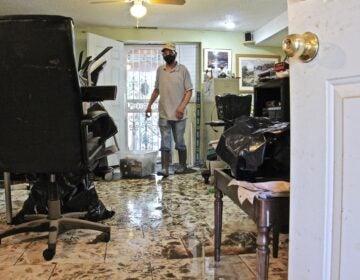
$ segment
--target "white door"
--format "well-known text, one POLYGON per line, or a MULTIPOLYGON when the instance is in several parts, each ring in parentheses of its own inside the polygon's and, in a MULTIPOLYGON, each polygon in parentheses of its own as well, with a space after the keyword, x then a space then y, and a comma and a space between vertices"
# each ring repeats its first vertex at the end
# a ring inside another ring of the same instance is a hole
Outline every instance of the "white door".
MULTIPOLYGON (((117 142, 121 151, 124 151, 127 145, 126 141, 126 137, 121 137, 125 130, 125 99, 124 95, 125 91, 125 77, 124 54, 124 44, 121 42, 97 35, 89 33, 87 33, 87 55, 93 57, 93 58, 107 47, 110 46, 114 47, 110 51, 103 56, 107 60, 103 70, 100 74, 98 80, 97 85, 117 85, 117 97, 115 101, 105 101, 102 103, 111 116, 114 120, 118 128, 118 132, 116 135, 117 142)), ((115 165, 119 165, 119 154, 115 154, 108 157, 109 166, 115 165)), ((114 144, 113 137, 106 142, 106 147, 114 144)))
POLYGON ((291 124, 291 198, 290 223, 289 279, 309 280, 328 279, 341 279, 345 280, 360 279, 360 224, 359 220, 360 208, 360 187, 359 183, 360 165, 360 56, 359 52, 360 40, 360 0, 288 0, 289 34, 302 33, 309 31, 318 35, 320 44, 318 56, 311 63, 303 63, 290 60, 291 124))

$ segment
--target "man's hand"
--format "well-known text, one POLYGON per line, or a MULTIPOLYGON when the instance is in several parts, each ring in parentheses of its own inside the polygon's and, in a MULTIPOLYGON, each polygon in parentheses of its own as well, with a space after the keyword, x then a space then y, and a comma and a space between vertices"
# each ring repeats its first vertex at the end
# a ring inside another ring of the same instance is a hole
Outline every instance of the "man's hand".
POLYGON ((151 107, 147 107, 146 111, 145 112, 145 117, 148 118, 152 116, 152 111, 151 107))
POLYGON ((176 112, 176 116, 178 119, 182 119, 184 115, 184 109, 180 108, 177 108, 176 112))

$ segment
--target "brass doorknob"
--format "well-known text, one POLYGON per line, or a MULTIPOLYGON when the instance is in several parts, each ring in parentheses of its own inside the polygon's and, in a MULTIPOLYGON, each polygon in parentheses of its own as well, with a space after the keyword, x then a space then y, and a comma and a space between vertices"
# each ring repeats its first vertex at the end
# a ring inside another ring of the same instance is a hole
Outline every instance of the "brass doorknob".
POLYGON ((318 37, 314 34, 310 32, 307 32, 303 34, 291 34, 285 37, 282 43, 282 48, 287 56, 297 58, 303 62, 309 62, 315 58, 318 52, 319 44, 318 37))

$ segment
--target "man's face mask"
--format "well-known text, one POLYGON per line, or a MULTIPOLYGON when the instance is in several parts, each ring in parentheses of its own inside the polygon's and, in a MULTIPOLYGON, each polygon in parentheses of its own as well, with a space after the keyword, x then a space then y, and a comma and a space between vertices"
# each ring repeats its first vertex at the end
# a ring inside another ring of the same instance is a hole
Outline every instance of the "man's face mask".
POLYGON ((174 51, 169 50, 165 50, 163 53, 163 57, 167 64, 171 64, 175 61, 176 57, 176 52, 174 51))

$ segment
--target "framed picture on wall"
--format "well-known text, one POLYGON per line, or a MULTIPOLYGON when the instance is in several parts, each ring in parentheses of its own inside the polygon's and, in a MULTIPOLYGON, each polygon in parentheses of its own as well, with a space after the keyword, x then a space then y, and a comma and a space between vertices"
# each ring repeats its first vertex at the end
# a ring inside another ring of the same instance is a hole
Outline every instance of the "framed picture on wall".
POLYGON ((239 88, 240 92, 253 92, 253 86, 259 82, 258 75, 267 71, 270 71, 274 66, 274 65, 280 61, 280 56, 272 55, 258 55, 240 54, 236 54, 236 76, 240 78, 239 84, 239 88))
POLYGON ((230 71, 231 72, 232 51, 228 49, 204 49, 204 70, 209 69, 215 69, 213 70, 220 69, 222 66, 226 72, 230 71))

